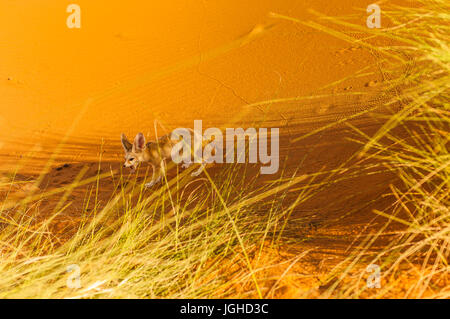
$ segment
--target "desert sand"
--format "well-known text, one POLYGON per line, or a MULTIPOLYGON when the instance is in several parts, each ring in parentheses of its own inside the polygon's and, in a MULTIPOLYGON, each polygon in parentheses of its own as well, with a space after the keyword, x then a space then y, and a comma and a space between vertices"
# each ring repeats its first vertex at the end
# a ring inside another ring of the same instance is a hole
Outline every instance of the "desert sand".
MULTIPOLYGON (((13 159, 33 151, 33 158, 46 158, 63 139, 66 145, 57 153, 70 162, 96 158, 94 150, 103 141, 120 153, 119 134, 134 135, 140 130, 150 138, 155 136, 155 120, 160 134, 177 127, 193 127, 193 119, 202 119, 206 127, 215 125, 221 127, 238 122, 244 125, 268 117, 271 126, 290 126, 290 132, 307 132, 320 121, 330 121, 364 106, 362 101, 339 98, 338 93, 371 89, 367 84, 381 81, 381 75, 375 74, 367 78, 360 78, 357 83, 343 83, 332 90, 324 87, 375 63, 376 59, 364 50, 308 27, 270 17, 271 12, 287 15, 306 21, 315 17, 307 10, 312 9, 327 15, 341 15, 356 14, 356 20, 366 23, 365 2, 355 1, 262 1, 231 2, 227 1, 178 1, 174 3, 132 1, 126 5, 116 1, 80 1, 82 29, 69 29, 66 25, 66 3, 62 1, 30 1, 26 3, 8 1, 1 4, 0 34, 3 45, 0 56, 2 62, 0 92, 1 98, 0 139, 3 155, 2 168, 8 170, 13 159), (271 104, 260 107, 246 105, 279 98, 308 96, 315 94, 337 94, 327 99, 271 104)), ((33 161, 22 168, 30 172, 39 161, 33 161)), ((366 72, 376 71, 376 65, 366 72)))
MULTIPOLYGON (((301 24, 277 18, 269 13, 275 13, 306 21, 318 18, 311 10, 328 15, 352 15, 350 21, 365 24, 367 14, 365 9, 372 1, 338 0, 296 1, 292 0, 204 1, 98 1, 76 0, 81 8, 82 29, 69 29, 66 25, 66 1, 42 0, 28 0, 26 4, 22 1, 1 1, 0 6, 0 99, 0 123, 1 171, 7 173, 16 170, 24 180, 41 171, 52 157, 46 188, 50 189, 70 183, 86 163, 94 163, 86 175, 98 173, 96 164, 101 154, 104 170, 120 168, 123 155, 119 137, 122 131, 130 137, 141 131, 150 139, 166 133, 177 127, 192 127, 195 119, 202 119, 205 127, 248 127, 256 124, 267 127, 279 127, 281 135, 281 157, 287 161, 287 172, 299 168, 305 174, 342 165, 358 150, 358 145, 347 139, 353 134, 349 127, 340 124, 295 142, 293 140, 326 125, 381 104, 377 88, 384 79, 377 66, 377 58, 367 50, 301 24), (303 98, 287 102, 282 99, 299 97, 303 98)), ((344 258, 346 249, 355 239, 351 234, 356 234, 375 218, 371 210, 389 204, 379 200, 375 207, 371 202, 386 192, 391 176, 386 174, 363 177, 339 183, 302 207, 297 216, 309 217, 307 236, 314 234, 314 239, 300 247, 321 247, 308 260, 319 272, 327 259, 333 264, 344 258)), ((374 132, 380 124, 376 119, 366 114, 355 118, 352 123, 365 132, 374 132)), ((80 190, 72 194, 68 216, 74 221, 84 192, 80 190)), ((108 191, 108 180, 100 182, 108 191)))

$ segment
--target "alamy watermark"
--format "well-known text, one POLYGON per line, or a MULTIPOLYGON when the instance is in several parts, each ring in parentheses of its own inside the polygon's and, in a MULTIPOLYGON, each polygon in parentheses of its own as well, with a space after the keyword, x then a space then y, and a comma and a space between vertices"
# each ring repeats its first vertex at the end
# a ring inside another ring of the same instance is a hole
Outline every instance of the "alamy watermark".
POLYGON ((170 136, 171 140, 179 141, 172 147, 171 154, 172 160, 178 164, 184 163, 187 166, 193 163, 207 164, 210 163, 245 163, 248 154, 248 163, 260 163, 264 165, 260 169, 261 174, 275 174, 279 168, 279 128, 271 128, 270 131, 266 128, 248 128, 245 130, 242 128, 226 128, 224 137, 223 132, 218 128, 207 128, 203 133, 202 120, 194 120, 194 130, 183 128, 178 128, 173 131, 170 136), (270 153, 269 150, 269 135, 270 137, 270 153))
POLYGON ((381 28, 381 10, 378 4, 370 4, 367 8, 367 13, 371 13, 370 14, 367 18, 366 23, 367 27, 371 29, 376 28, 381 28))
POLYGON ((72 264, 68 266, 67 267, 66 272, 70 274, 69 275, 66 281, 66 283, 67 287, 73 289, 77 289, 81 288, 81 278, 80 280, 81 271, 80 267, 76 264, 72 264))
MULTIPOLYGON (((66 12, 71 14, 67 18, 66 23, 67 27, 71 29, 77 28, 81 28, 81 7, 77 4, 69 4, 66 9, 66 12)), ((374 3, 369 5, 366 10, 366 12, 371 14, 367 17, 366 24, 368 28, 381 28, 381 10, 379 5, 374 3)))
POLYGON ((366 283, 367 287, 372 289, 375 288, 381 288, 381 275, 380 277, 381 271, 380 266, 376 264, 371 264, 366 268, 366 272, 370 272, 371 273, 368 277, 366 281, 366 283))
POLYGON ((79 28, 77 29, 81 28, 81 9, 79 5, 75 4, 71 4, 67 6, 66 12, 71 14, 67 17, 66 24, 69 29, 79 28))

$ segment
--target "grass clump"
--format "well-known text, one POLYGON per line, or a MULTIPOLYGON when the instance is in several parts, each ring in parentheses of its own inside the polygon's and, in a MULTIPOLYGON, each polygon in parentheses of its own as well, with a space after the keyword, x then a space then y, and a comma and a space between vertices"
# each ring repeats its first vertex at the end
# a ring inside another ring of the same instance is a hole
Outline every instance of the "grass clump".
MULTIPOLYGON (((247 297, 263 297, 265 290, 264 278, 259 278, 258 273, 262 268, 267 269, 270 265, 258 263, 259 256, 268 248, 276 245, 277 237, 287 215, 295 207, 282 211, 277 203, 279 196, 284 196, 290 188, 305 179, 293 177, 256 187, 253 181, 231 166, 212 180, 209 175, 193 182, 185 173, 165 182, 160 188, 146 190, 142 183, 114 172, 115 189, 110 199, 104 205, 94 205, 95 209, 81 216, 74 234, 64 240, 59 240, 50 229, 51 222, 65 211, 65 203, 58 205, 59 209, 44 219, 39 214, 39 203, 49 198, 54 192, 49 192, 12 202, 5 198, 3 204, 0 239, 2 246, 0 269, 3 275, 0 280, 0 298, 203 298, 236 296, 247 297)), ((86 202, 97 200, 95 189, 86 202)), ((84 179, 73 181, 82 186, 84 179)), ((74 185, 65 189, 78 187, 74 185)))
MULTIPOLYGON (((358 156, 368 159, 376 159, 381 167, 387 167, 398 176, 398 184, 389 186, 395 202, 386 210, 373 212, 386 218, 384 229, 395 224, 402 229, 378 255, 364 262, 380 265, 383 285, 381 289, 368 293, 362 273, 353 280, 348 280, 348 271, 362 260, 362 252, 348 259, 346 270, 333 277, 335 281, 325 294, 346 297, 370 296, 375 297, 409 297, 450 298, 449 284, 450 220, 450 198, 449 194, 450 174, 450 154, 448 149, 450 136, 450 50, 449 46, 450 22, 450 4, 444 0, 422 1, 412 1, 409 7, 381 4, 383 24, 389 23, 393 26, 369 30, 365 25, 348 22, 358 17, 327 17, 319 15, 323 23, 298 20, 274 14, 275 17, 291 20, 331 34, 354 45, 363 47, 379 57, 379 66, 384 79, 383 88, 391 97, 384 106, 392 111, 392 115, 382 117, 384 123, 374 136, 361 135, 362 152, 358 156), (393 43, 389 45, 379 45, 380 41, 393 43), (343 27, 350 32, 342 31, 343 27)), ((366 252, 380 235, 382 231, 366 242, 366 252)))

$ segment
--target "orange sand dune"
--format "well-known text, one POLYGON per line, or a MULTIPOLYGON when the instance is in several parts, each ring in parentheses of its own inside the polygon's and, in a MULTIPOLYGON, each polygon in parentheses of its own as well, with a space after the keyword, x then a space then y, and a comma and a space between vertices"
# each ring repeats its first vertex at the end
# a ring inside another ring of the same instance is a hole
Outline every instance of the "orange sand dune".
POLYGON ((0 99, 0 143, 3 155, 3 169, 9 169, 17 157, 31 151, 33 159, 45 160, 60 141, 87 146, 63 148, 60 152, 69 160, 78 160, 97 155, 86 145, 99 145, 103 139, 113 144, 117 139, 117 157, 121 150, 117 138, 122 131, 130 135, 142 130, 148 137, 155 136, 154 123, 163 132, 178 126, 192 127, 194 119, 202 119, 205 125, 225 126, 230 123, 250 124, 259 119, 269 119, 268 125, 291 126, 289 131, 309 132, 312 128, 311 123, 334 120, 341 114, 351 114, 357 105, 363 108, 365 102, 357 99, 345 101, 337 96, 321 100, 266 104, 262 107, 246 105, 272 99, 365 90, 368 82, 376 83, 382 79, 377 73, 353 83, 343 83, 333 89, 320 89, 369 65, 367 72, 378 72, 374 64, 376 60, 366 51, 306 26, 271 17, 270 11, 307 21, 316 17, 307 10, 312 9, 328 15, 355 15, 354 19, 364 24, 367 14, 364 10, 371 1, 290 1, 257 0, 241 1, 126 1, 77 1, 81 8, 82 29, 69 29, 66 25, 68 1, 31 0, 24 1, 1 1, 0 6, 0 99))
MULTIPOLYGON (((358 149, 358 145, 348 139, 352 130, 341 125, 295 142, 296 137, 382 104, 378 89, 383 78, 379 70, 377 57, 366 50, 302 24, 273 17, 272 12, 306 21, 319 19, 312 10, 328 15, 351 15, 350 21, 366 25, 366 8, 374 0, 214 0, 141 1, 75 0, 81 8, 81 29, 69 29, 66 25, 68 0, 2 0, 0 4, 0 171, 11 172, 17 168, 21 173, 14 177, 19 180, 33 179, 29 173, 38 173, 51 157, 57 158, 42 184, 43 190, 62 188, 71 183, 81 171, 94 181, 97 174, 118 168, 123 157, 119 136, 122 131, 131 137, 141 130, 149 139, 180 126, 192 127, 194 119, 203 120, 203 127, 249 126, 258 125, 279 127, 281 136, 280 156, 286 160, 286 176, 294 171, 306 175, 326 169, 331 171, 349 160, 358 149), (94 164, 102 154, 102 165, 94 164), (345 79, 360 72, 358 76, 345 79)), ((391 174, 364 174, 319 188, 318 195, 304 203, 294 217, 304 218, 311 227, 305 233, 312 238, 297 248, 303 251, 310 247, 317 252, 307 264, 317 275, 327 263, 336 264, 348 256, 347 247, 353 244, 359 235, 379 226, 372 213, 373 209, 383 210, 389 203, 384 196, 393 180, 391 174)), ((57 228, 67 236, 66 225, 80 219, 86 188, 76 188, 68 199, 71 203, 57 228)), ((370 116, 352 119, 363 132, 374 132, 380 124, 370 116)), ((109 177, 100 182, 99 203, 106 203, 113 191, 113 180, 109 177)), ((50 214, 58 200, 51 197, 40 204, 42 214, 50 214)), ((291 234, 296 240, 304 225, 291 234)), ((35 189, 19 189, 26 195, 35 189)), ((212 173, 221 169, 213 166, 212 173)))

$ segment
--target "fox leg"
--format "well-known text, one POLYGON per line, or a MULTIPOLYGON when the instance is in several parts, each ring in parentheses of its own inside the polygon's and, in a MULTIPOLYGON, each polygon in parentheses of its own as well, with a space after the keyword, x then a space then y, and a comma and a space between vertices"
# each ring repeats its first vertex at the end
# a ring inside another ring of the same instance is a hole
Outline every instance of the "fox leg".
POLYGON ((161 161, 159 165, 152 165, 153 167, 153 173, 152 180, 148 183, 145 184, 145 187, 151 187, 156 184, 160 182, 162 178, 165 174, 165 164, 164 160, 162 161, 161 161))
POLYGON ((185 169, 189 168, 192 164, 193 163, 184 163, 180 166, 184 169, 185 169))
MULTIPOLYGON (((210 164, 214 162, 210 156, 206 157, 202 157, 200 164, 200 166, 197 170, 192 173, 191 172, 191 176, 195 176, 193 177, 200 175, 205 169, 207 164, 210 164)), ((206 140, 205 138, 204 140, 206 140)))
POLYGON ((204 159, 203 158, 201 164, 200 162, 200 167, 195 171, 191 173, 191 176, 195 177, 200 175, 203 171, 205 168, 205 166, 208 162, 204 159))
MULTIPOLYGON (((195 177, 201 174, 205 167, 205 165, 209 162, 205 159, 203 157, 200 163, 199 162, 200 166, 198 169, 191 173, 192 174, 190 175, 195 177)), ((194 164, 192 161, 191 162, 189 157, 188 161, 187 161, 182 164, 182 168, 185 169, 189 168, 190 166, 194 164)))
POLYGON ((183 156, 181 162, 184 163, 180 166, 184 169, 186 169, 190 167, 193 163, 191 159, 191 154, 190 152, 186 154, 183 153, 183 156))

